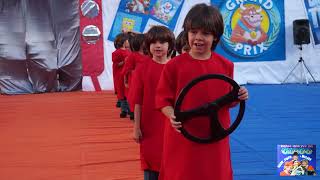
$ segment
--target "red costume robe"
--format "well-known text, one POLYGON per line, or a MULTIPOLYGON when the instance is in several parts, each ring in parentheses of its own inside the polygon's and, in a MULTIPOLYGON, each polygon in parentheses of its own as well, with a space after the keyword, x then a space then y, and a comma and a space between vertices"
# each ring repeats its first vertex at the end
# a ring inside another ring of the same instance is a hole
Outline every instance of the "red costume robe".
POLYGON ((135 77, 132 83, 134 83, 134 90, 133 103, 141 105, 141 117, 140 126, 142 134, 142 140, 140 144, 141 169, 148 170, 159 171, 160 169, 163 140, 164 122, 165 117, 160 111, 156 110, 155 105, 155 95, 157 84, 159 80, 164 64, 160 64, 150 59, 148 59, 145 63, 138 66, 135 73, 135 77))
POLYGON ((121 49, 118 49, 112 53, 113 70, 114 80, 114 84, 117 94, 118 99, 120 100, 124 99, 125 88, 124 83, 122 72, 123 66, 124 65, 120 66, 117 65, 121 62, 124 62, 126 57, 130 54, 130 51, 123 49, 119 48, 121 49))
POLYGON ((130 89, 134 89, 130 86, 134 85, 131 83, 134 72, 134 71, 138 65, 139 65, 146 61, 145 60, 149 58, 150 59, 149 57, 139 53, 140 52, 132 52, 126 59, 125 64, 122 71, 123 75, 123 77, 127 76, 128 84, 129 88, 127 88, 126 94, 130 108, 130 110, 134 111, 134 104, 130 103, 133 92, 130 92, 130 89))
MULTIPOLYGON (((164 180, 232 180, 233 178, 230 155, 229 137, 213 143, 207 144, 198 144, 187 139, 181 134, 175 131, 168 119, 166 119, 165 126, 162 161, 159 179, 164 180)), ((225 59, 217 54, 213 53, 209 59, 205 60, 201 60, 193 59, 187 52, 176 57, 167 63, 163 71, 157 88, 156 97, 156 108, 160 109, 166 106, 173 106, 181 90, 193 79, 202 75, 209 74, 223 74, 232 78, 234 66, 232 62, 225 59)), ((208 80, 198 84, 191 89, 185 98, 180 109, 185 110, 192 109, 207 102, 211 102, 221 96, 227 94, 230 90, 230 85, 219 80, 208 80)), ((209 133, 209 121, 207 117, 198 117, 186 122, 183 126, 191 133, 199 137, 207 137, 209 133)), ((230 121, 229 107, 223 107, 218 114, 219 120, 223 127, 229 127, 230 121)))

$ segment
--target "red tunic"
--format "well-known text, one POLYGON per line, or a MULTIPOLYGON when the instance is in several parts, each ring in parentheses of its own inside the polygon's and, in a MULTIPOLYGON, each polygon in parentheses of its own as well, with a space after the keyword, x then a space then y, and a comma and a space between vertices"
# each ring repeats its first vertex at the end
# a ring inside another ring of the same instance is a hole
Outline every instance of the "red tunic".
POLYGON ((114 90, 116 93, 116 69, 115 65, 114 60, 116 57, 115 58, 115 53, 117 51, 115 51, 113 52, 112 53, 112 58, 113 66, 112 64, 113 78, 114 90))
POLYGON ((140 144, 140 148, 141 166, 143 170, 148 170, 159 171, 160 169, 161 159, 163 140, 164 122, 165 116, 159 111, 155 109, 155 95, 157 84, 159 80, 164 64, 160 64, 152 60, 148 60, 143 64, 138 66, 135 73, 134 84, 135 82, 134 91, 135 93, 133 97, 134 104, 138 104, 142 105, 141 120, 141 124, 142 140, 140 144))
MULTIPOLYGON (((183 135, 175 131, 167 119, 165 125, 163 152, 163 156, 159 179, 164 180, 232 180, 233 176, 231 164, 230 153, 229 138, 228 137, 220 141, 209 144, 199 144, 186 139, 183 135)), ((199 60, 193 59, 187 52, 173 59, 166 64, 160 79, 157 90, 156 99, 156 108, 159 109, 166 106, 173 106, 179 93, 185 85, 193 79, 202 75, 211 73, 218 74, 223 74, 232 78, 234 66, 232 62, 225 59, 217 54, 213 53, 211 57, 207 60, 199 60)), ((210 102, 227 93, 230 91, 230 85, 219 80, 210 80, 200 83, 190 90, 181 107, 182 110, 192 109, 207 102, 210 102)), ((203 137, 209 135, 209 122, 207 117, 199 117, 191 120, 184 124, 184 128, 193 134, 199 137, 203 137)), ((218 116, 221 123, 224 127, 229 127, 230 119, 229 108, 225 107, 219 111, 218 116)))
POLYGON ((134 94, 134 92, 132 92, 132 86, 135 85, 131 83, 134 75, 134 71, 138 65, 139 65, 150 59, 149 57, 139 53, 140 52, 132 52, 126 59, 125 64, 122 71, 123 75, 124 76, 128 75, 128 83, 129 87, 127 90, 127 97, 130 108, 132 111, 134 108, 134 104, 131 103, 132 99, 132 94, 134 94), (130 90, 131 88, 131 92, 130 90))
POLYGON ((118 99, 124 99, 124 95, 125 89, 123 77, 122 73, 123 65, 122 66, 118 66, 118 65, 120 62, 124 62, 126 57, 130 54, 130 51, 122 49, 118 49, 112 53, 113 68, 114 82, 115 87, 117 92, 117 95, 118 99))

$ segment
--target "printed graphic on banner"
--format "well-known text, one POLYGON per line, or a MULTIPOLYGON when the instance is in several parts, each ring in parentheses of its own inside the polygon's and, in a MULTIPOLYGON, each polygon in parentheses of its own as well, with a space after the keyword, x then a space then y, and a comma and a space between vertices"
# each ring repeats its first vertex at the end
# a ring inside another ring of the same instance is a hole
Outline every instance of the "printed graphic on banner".
POLYGON ((128 14, 120 12, 118 12, 115 19, 113 27, 111 33, 111 38, 114 39, 119 33, 124 32, 132 31, 135 32, 140 32, 142 22, 142 18, 138 16, 128 14))
POLYGON ((169 24, 172 19, 175 15, 177 11, 182 3, 182 0, 157 0, 151 11, 151 13, 154 17, 167 24, 169 24))
POLYGON ((143 32, 144 33, 145 33, 153 26, 160 25, 164 26, 169 27, 167 26, 166 25, 152 19, 149 19, 147 23, 143 32))
POLYGON ((244 61, 244 62, 272 60, 285 60, 285 43, 284 12, 283 1, 273 1, 269 0, 261 1, 247 1, 241 2, 237 0, 229 0, 224 2, 212 1, 213 4, 220 4, 220 9, 224 19, 225 26, 225 30, 217 49, 218 53, 222 54, 233 61, 244 61))
POLYGON ((211 0, 211 5, 218 7, 219 7, 223 4, 225 0, 211 0))
POLYGON ((312 33, 313 41, 315 47, 320 48, 320 1, 318 0, 304 0, 305 8, 308 15, 308 17, 312 33))
POLYGON ((124 0, 126 1, 121 1, 120 7, 123 8, 124 11, 128 13, 136 13, 149 14, 150 2, 150 0, 124 0))
POLYGON ((316 174, 316 145, 277 145, 277 174, 280 176, 315 176, 316 174))
POLYGON ((151 25, 163 25, 167 27, 173 31, 176 25, 177 20, 180 14, 181 9, 184 3, 184 0, 121 0, 109 35, 108 39, 112 41, 115 39, 116 35, 122 32, 127 31, 141 32, 145 32, 150 29, 151 25))

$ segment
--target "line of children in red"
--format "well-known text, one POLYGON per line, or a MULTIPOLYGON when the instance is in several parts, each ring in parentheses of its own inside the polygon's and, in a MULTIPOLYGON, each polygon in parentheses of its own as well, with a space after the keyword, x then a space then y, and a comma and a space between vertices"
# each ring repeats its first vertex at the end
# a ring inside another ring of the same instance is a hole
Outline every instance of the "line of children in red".
POLYGON ((125 96, 124 81, 123 77, 122 72, 125 62, 126 57, 130 54, 129 35, 125 33, 121 33, 115 38, 114 45, 116 49, 112 54, 113 70, 113 76, 115 93, 117 94, 117 102, 116 107, 121 107, 121 110, 120 117, 126 117, 127 113, 127 110, 125 106, 125 96))
MULTIPOLYGON (((219 41, 223 33, 224 26, 222 16, 217 8, 204 4, 197 4, 188 13, 185 19, 183 27, 184 31, 175 45, 173 33, 167 28, 163 26, 155 26, 150 29, 145 36, 145 46, 148 56, 139 66, 134 68, 133 73, 129 87, 129 102, 134 110, 134 130, 133 134, 135 142, 140 143, 140 149, 141 165, 144 172, 144 180, 194 180, 196 179, 207 180, 217 179, 222 180, 233 180, 230 154, 229 139, 228 137, 220 141, 208 144, 198 144, 190 141, 183 137, 179 129, 183 125, 179 122, 175 121, 174 111, 173 110, 174 104, 180 92, 185 85, 193 79, 199 76, 211 73, 223 74, 233 78, 234 64, 230 61, 219 55, 213 52, 219 41), (175 47, 178 47, 180 55, 170 60, 172 52, 175 47)), ((206 87, 205 91, 202 89, 194 91, 187 101, 183 104, 183 108, 191 108, 202 103, 211 101, 230 91, 230 86, 206 82, 200 87, 206 87)), ((206 135, 205 129, 207 129, 208 124, 201 121, 192 122, 186 125, 195 132, 202 135, 206 135)), ((229 107, 224 107, 219 114, 219 119, 224 127, 230 127, 230 120, 229 107)), ((246 88, 241 87, 238 94, 238 100, 244 100, 248 99, 248 92, 246 88)))
POLYGON ((125 118, 129 113, 131 121, 133 119, 133 107, 128 105, 128 99, 130 96, 130 84, 132 75, 137 65, 143 62, 146 57, 143 52, 143 46, 144 36, 143 34, 127 33, 121 33, 115 38, 114 45, 116 49, 112 54, 114 88, 117 95, 117 102, 116 107, 121 108, 120 114, 120 118, 125 118))
POLYGON ((145 55, 144 43, 145 35, 143 34, 137 34, 131 39, 130 43, 131 53, 127 58, 125 62, 124 69, 123 68, 124 82, 125 86, 128 90, 128 100, 129 106, 131 110, 134 110, 134 104, 130 103, 133 101, 129 98, 131 98, 134 93, 133 94, 132 87, 132 81, 134 72, 137 67, 147 61, 149 57, 145 55))

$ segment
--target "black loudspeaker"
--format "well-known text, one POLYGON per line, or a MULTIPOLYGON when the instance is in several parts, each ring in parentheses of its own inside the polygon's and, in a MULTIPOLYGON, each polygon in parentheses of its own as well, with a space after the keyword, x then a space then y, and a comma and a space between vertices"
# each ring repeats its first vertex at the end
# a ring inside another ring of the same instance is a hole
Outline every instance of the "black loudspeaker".
POLYGON ((309 24, 309 20, 305 19, 298 19, 293 21, 293 30, 294 44, 299 45, 305 44, 309 44, 310 42, 310 35, 309 24))

